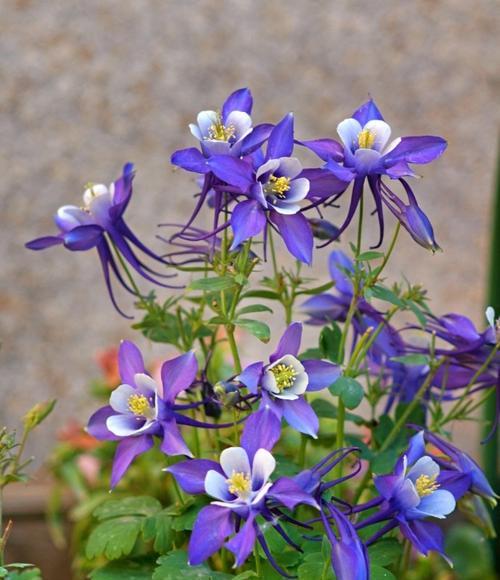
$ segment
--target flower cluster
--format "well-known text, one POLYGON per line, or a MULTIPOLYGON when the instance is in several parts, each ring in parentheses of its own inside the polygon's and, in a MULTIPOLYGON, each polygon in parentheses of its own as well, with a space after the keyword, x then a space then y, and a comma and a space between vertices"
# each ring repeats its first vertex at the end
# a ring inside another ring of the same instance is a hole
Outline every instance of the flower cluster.
MULTIPOLYGON (((72 251, 97 249, 112 302, 119 310, 111 284, 111 274, 139 300, 136 305, 143 318, 132 327, 151 340, 172 346, 179 352, 162 363, 158 379, 147 371, 141 351, 132 341, 123 341, 118 351, 118 367, 105 361, 112 388, 105 391, 106 403, 91 416, 86 431, 115 454, 110 466, 111 487, 133 496, 131 465, 163 483, 149 507, 168 502, 162 512, 131 510, 130 503, 118 508, 119 517, 147 513, 148 520, 133 530, 142 530, 144 543, 122 547, 136 565, 153 538, 153 549, 180 578, 189 566, 210 565, 213 572, 228 574, 231 566, 265 578, 271 565, 282 577, 326 577, 330 567, 338 580, 369 579, 373 571, 372 550, 383 539, 398 545, 396 556, 380 574, 390 574, 434 550, 450 560, 445 551, 443 530, 437 523, 461 508, 477 521, 486 519, 483 501, 494 504, 497 497, 477 462, 447 440, 450 423, 466 419, 492 394, 500 401, 499 325, 491 308, 487 312, 488 327, 482 332, 464 315, 437 316, 430 310, 424 289, 407 283, 387 286, 383 274, 402 226, 418 244, 433 251, 439 248, 430 222, 409 185, 414 165, 429 163, 445 152, 446 141, 438 136, 404 137, 390 141, 391 130, 372 98, 337 125, 338 138, 300 139, 295 135, 294 116, 288 112, 276 123, 255 123, 252 118, 253 98, 248 88, 233 91, 218 110, 202 110, 189 130, 199 146, 175 151, 171 164, 198 175, 199 190, 191 217, 183 224, 161 224, 176 231, 160 238, 169 248, 160 255, 149 249, 127 226, 123 217, 132 195, 133 166, 126 164, 121 177, 108 187, 89 184, 84 193, 84 207, 64 206, 55 215, 59 233, 28 242, 27 247, 36 251, 60 244, 72 251), (337 240, 359 213, 360 220, 352 258, 338 248, 328 255, 330 281, 316 287, 303 271, 313 261, 315 238, 321 247, 337 240), (241 347, 250 335, 267 345, 272 333, 264 319, 276 306, 284 309, 285 330, 275 347, 242 364, 241 347), (171 296, 161 303, 154 294, 141 295, 135 277, 166 287, 162 279, 187 272, 192 275, 181 296, 171 296), (368 191, 379 227, 378 241, 367 251, 363 251, 363 212, 368 191), (279 235, 296 265, 291 268, 279 264, 273 239, 279 235), (385 252, 372 250, 383 245, 387 209, 397 220, 393 236, 385 252), (252 277, 264 268, 269 254, 273 275, 265 274, 257 288, 251 286, 252 277), (300 155, 312 153, 319 160, 314 167, 304 166, 300 155), (180 565, 174 546, 187 549, 187 563, 180 565), (303 324, 295 321, 299 313, 306 316, 308 339, 303 341, 303 324), (210 213, 210 228, 198 226, 198 216, 210 213), (156 263, 159 273, 143 262, 137 250, 156 263), (339 203, 347 198, 347 213, 339 220, 339 203), (145 454, 153 459, 145 468, 145 454)), ((96 552, 96 533, 89 539, 90 553, 108 556, 109 551, 96 552)))

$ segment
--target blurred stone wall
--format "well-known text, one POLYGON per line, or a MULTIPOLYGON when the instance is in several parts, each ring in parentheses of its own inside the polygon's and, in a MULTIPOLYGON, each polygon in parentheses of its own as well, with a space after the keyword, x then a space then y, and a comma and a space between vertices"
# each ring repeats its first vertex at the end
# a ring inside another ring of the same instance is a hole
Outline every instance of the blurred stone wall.
MULTIPOLYGON (((0 157, 1 253, 0 273, 1 347, 0 423, 15 424, 15 419, 37 400, 57 396, 59 404, 53 420, 43 428, 31 449, 42 459, 48 453, 56 430, 71 416, 86 421, 90 408, 86 385, 97 373, 94 353, 131 334, 126 321, 112 311, 94 253, 76 255, 59 249, 36 254, 22 248, 26 240, 53 231, 52 214, 60 204, 78 203, 86 181, 109 182, 117 176, 125 160, 137 164, 136 193, 128 212, 129 222, 143 238, 154 245, 157 222, 184 220, 193 206, 194 178, 170 167, 169 155, 174 149, 195 144, 186 127, 200 109, 218 107, 230 91, 248 84, 255 95, 254 119, 277 121, 288 110, 296 112, 297 134, 306 138, 335 135, 335 126, 371 94, 381 106, 396 135, 436 133, 449 139, 449 151, 425 171, 416 188, 417 196, 431 218, 444 253, 431 256, 404 235, 389 272, 393 276, 405 275, 428 286, 436 312, 460 310, 482 323, 492 185, 497 142, 498 56, 499 6, 495 0, 338 1, 106 0, 2 0, 0 26, 0 131, 3 152, 0 157)), ((325 280, 326 253, 318 254, 312 273, 325 280)), ((248 339, 244 346, 245 356, 258 351, 258 342, 248 339)), ((164 355, 169 349, 150 347, 151 356, 164 355)), ((371 223, 368 236, 375 240, 376 230, 371 223)))

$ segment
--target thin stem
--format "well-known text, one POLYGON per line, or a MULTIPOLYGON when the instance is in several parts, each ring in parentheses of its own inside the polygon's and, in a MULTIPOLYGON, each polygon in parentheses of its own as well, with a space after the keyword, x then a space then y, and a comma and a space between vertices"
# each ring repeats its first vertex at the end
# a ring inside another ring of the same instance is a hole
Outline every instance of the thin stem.
POLYGON ((234 363, 236 374, 240 374, 242 370, 241 360, 240 359, 238 350, 234 335, 234 325, 231 324, 226 327, 227 331, 227 336, 231 351, 234 363))
POLYGON ((308 437, 306 435, 302 434, 301 435, 301 444, 299 452, 299 465, 301 469, 305 468, 306 449, 308 441, 308 437))
MULTIPOLYGON (((345 414, 345 406, 340 396, 339 397, 338 401, 337 416, 336 443, 338 449, 342 448, 344 445, 345 414)), ((338 477, 341 477, 342 471, 342 462, 339 462, 337 467, 338 477)))
POLYGON ((379 279, 382 272, 386 266, 394 250, 401 226, 401 223, 398 221, 395 229, 388 249, 384 256, 382 263, 378 272, 373 282, 373 285, 379 279))
POLYGON ((257 546, 255 546, 254 549, 253 556, 254 554, 255 564, 255 570, 256 574, 259 579, 262 578, 261 573, 261 564, 257 546))

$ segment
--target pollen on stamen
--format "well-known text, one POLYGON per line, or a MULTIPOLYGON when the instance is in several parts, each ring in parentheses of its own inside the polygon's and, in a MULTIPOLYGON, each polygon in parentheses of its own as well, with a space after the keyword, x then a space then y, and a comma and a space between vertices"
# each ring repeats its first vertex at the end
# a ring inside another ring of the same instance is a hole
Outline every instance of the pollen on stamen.
POLYGON ((415 486, 417 492, 420 497, 425 497, 430 495, 440 487, 436 480, 437 475, 431 476, 423 474, 416 479, 415 486))
POLYGON ((269 369, 275 377, 277 387, 280 392, 293 386, 296 379, 297 373, 296 369, 291 365, 286 365, 281 363, 269 369))
POLYGON ((375 133, 374 133, 368 129, 363 129, 358 135, 358 146, 361 148, 370 149, 373 147, 375 140, 375 133))
POLYGON ((226 480, 228 487, 229 492, 240 497, 248 496, 251 490, 251 481, 250 476, 246 473, 233 471, 231 477, 226 480))
POLYGON ((212 124, 208 130, 208 139, 213 140, 227 142, 233 137, 234 137, 236 129, 235 129, 234 125, 224 125, 220 114, 217 114, 216 121, 212 124))
POLYGON ((140 394, 133 394, 128 397, 128 402, 127 400, 129 410, 136 416, 145 416, 150 408, 150 405, 148 400, 144 395, 140 394))

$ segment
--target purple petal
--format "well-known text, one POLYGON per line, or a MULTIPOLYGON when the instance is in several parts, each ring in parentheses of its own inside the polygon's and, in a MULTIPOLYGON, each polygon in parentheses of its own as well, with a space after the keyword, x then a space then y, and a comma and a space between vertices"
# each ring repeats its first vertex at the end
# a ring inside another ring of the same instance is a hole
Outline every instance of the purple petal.
POLYGON ((287 400, 283 402, 283 416, 289 425, 298 431, 316 438, 319 427, 319 421, 314 411, 307 401, 302 396, 294 400, 287 400))
POLYGON ((257 525, 252 514, 249 518, 245 523, 239 532, 228 542, 225 545, 230 551, 234 553, 236 557, 235 566, 238 567, 244 563, 252 551, 255 543, 257 532, 257 525))
POLYGON ((26 249, 36 250, 35 251, 41 250, 57 245, 63 244, 63 238, 58 236, 44 236, 46 237, 41 237, 30 241, 25 244, 26 249))
POLYGON ((335 284, 336 289, 342 294, 352 296, 353 292, 353 284, 347 273, 354 271, 353 262, 340 250, 334 250, 329 257, 329 269, 330 275, 335 284))
POLYGON ((180 356, 165 362, 162 367, 161 372, 163 387, 163 397, 166 402, 173 402, 178 394, 182 391, 190 387, 195 379, 198 369, 198 365, 195 354, 192 350, 180 356))
POLYGON ((337 380, 341 373, 340 367, 330 362, 319 360, 303 360, 302 363, 309 378, 307 391, 317 391, 325 388, 331 385, 337 380))
POLYGON ((308 179, 310 187, 307 196, 308 199, 315 199, 313 198, 325 199, 334 195, 337 195, 345 191, 348 186, 348 182, 340 179, 327 169, 322 168, 308 169, 303 170, 300 175, 300 176, 308 179))
POLYGON ((214 174, 220 179, 239 188, 244 192, 254 183, 253 172, 252 167, 246 162, 240 159, 226 155, 215 155, 206 162, 214 174))
POLYGON ((111 489, 116 486, 127 470, 134 459, 139 455, 149 450, 153 445, 153 439, 151 435, 145 435, 137 437, 133 437, 123 440, 118 444, 113 461, 113 465, 111 477, 111 489))
POLYGON ((447 146, 446 140, 440 137, 434 136, 412 136, 410 137, 403 137, 398 145, 383 157, 383 162, 385 167, 390 167, 402 161, 409 163, 424 164, 428 163, 439 157, 445 150, 447 146))
POLYGON ((169 456, 184 455, 189 457, 193 456, 186 444, 174 419, 167 421, 162 421, 163 435, 163 440, 160 448, 162 452, 169 456))
POLYGON ((260 234, 266 226, 266 215, 259 202, 254 200, 247 200, 237 204, 234 209, 231 218, 231 226, 233 231, 234 237, 231 247, 232 250, 239 246, 241 243, 256 235, 260 234))
POLYGON ((313 237, 311 228, 306 218, 300 213, 293 215, 282 215, 276 212, 271 212, 270 219, 277 227, 288 249, 295 258, 309 265, 312 263, 313 237))
POLYGON ((402 533, 411 543, 416 549, 424 555, 427 555, 429 551, 436 551, 444 556, 444 538, 441 529, 436 525, 427 521, 415 520, 410 522, 400 522, 400 528, 402 533))
POLYGON ((303 491, 303 490, 293 479, 286 477, 281 477, 273 484, 267 495, 279 502, 292 511, 298 504, 306 504, 314 507, 318 507, 315 499, 309 494, 303 491))
POLYGON ((270 357, 270 363, 274 362, 278 359, 286 355, 292 355, 296 357, 299 351, 302 335, 302 324, 298 322, 294 322, 287 327, 280 340, 275 351, 270 357))
POLYGON ((257 411, 251 414, 245 423, 241 439, 241 444, 247 452, 250 462, 252 462, 255 454, 260 448, 271 450, 280 438, 281 432, 281 421, 272 410, 269 406, 264 406, 257 411))
POLYGON ((126 163, 123 168, 121 177, 114 182, 113 204, 109 212, 112 219, 117 219, 123 214, 132 196, 132 183, 135 173, 134 165, 131 163, 126 163))
POLYGON ((282 157, 290 157, 293 151, 294 141, 293 137, 294 133, 294 118, 292 113, 288 113, 273 129, 269 137, 266 155, 266 160, 273 159, 278 159, 282 157))
POLYGON ((225 123, 228 115, 233 111, 242 111, 250 115, 252 110, 253 102, 251 91, 247 88, 241 88, 230 94, 225 101, 222 107, 222 118, 225 123))
POLYGON ((135 384, 134 378, 136 374, 145 373, 144 361, 141 353, 137 346, 132 342, 127 340, 123 340, 120 345, 118 356, 118 361, 121 380, 125 383, 134 386, 135 384))
POLYGON ((241 155, 247 155, 254 152, 257 149, 267 140, 273 128, 273 125, 267 123, 258 125, 252 129, 251 133, 244 138, 241 143, 241 155))
POLYGON ((382 115, 375 103, 373 99, 370 99, 362 105, 353 113, 352 117, 355 119, 363 126, 370 120, 384 120, 382 115))
POLYGON ((173 475, 180 486, 186 493, 193 494, 201 494, 205 493, 205 487, 204 483, 207 472, 213 470, 222 474, 222 470, 217 462, 205 459, 194 459, 192 460, 182 461, 166 468, 165 470, 173 475))
POLYGON ((81 225, 64 234, 64 246, 72 251, 86 251, 96 246, 100 240, 104 232, 103 227, 96 225, 81 225))
POLYGON ((210 169, 207 164, 206 159, 202 153, 197 148, 189 148, 176 151, 171 157, 171 163, 188 171, 204 174, 208 173, 210 169))
POLYGON ((325 161, 332 159, 336 161, 342 161, 344 156, 344 149, 342 145, 335 140, 327 138, 310 140, 301 141, 297 141, 297 143, 311 150, 320 158, 325 161))
POLYGON ((257 388, 259 384, 261 378, 263 367, 263 362, 256 362, 246 367, 241 374, 235 378, 244 384, 251 393, 257 393, 257 388))
POLYGON ((222 547, 226 537, 232 534, 234 530, 233 516, 231 511, 223 507, 209 505, 201 509, 194 524, 189 543, 188 551, 189 555, 189 564, 192 566, 199 565, 222 547))
POLYGON ((415 464, 425 453, 425 448, 424 431, 421 431, 411 437, 408 446, 408 448, 405 454, 409 465, 415 464))
POLYGON ((325 164, 324 168, 331 172, 335 177, 346 184, 350 183, 354 179, 356 175, 350 168, 345 167, 332 159, 325 164))
POLYGON ((111 416, 117 414, 110 406, 106 406, 96 411, 90 418, 86 430, 89 434, 99 440, 119 440, 120 438, 110 432, 106 425, 107 419, 111 416))

